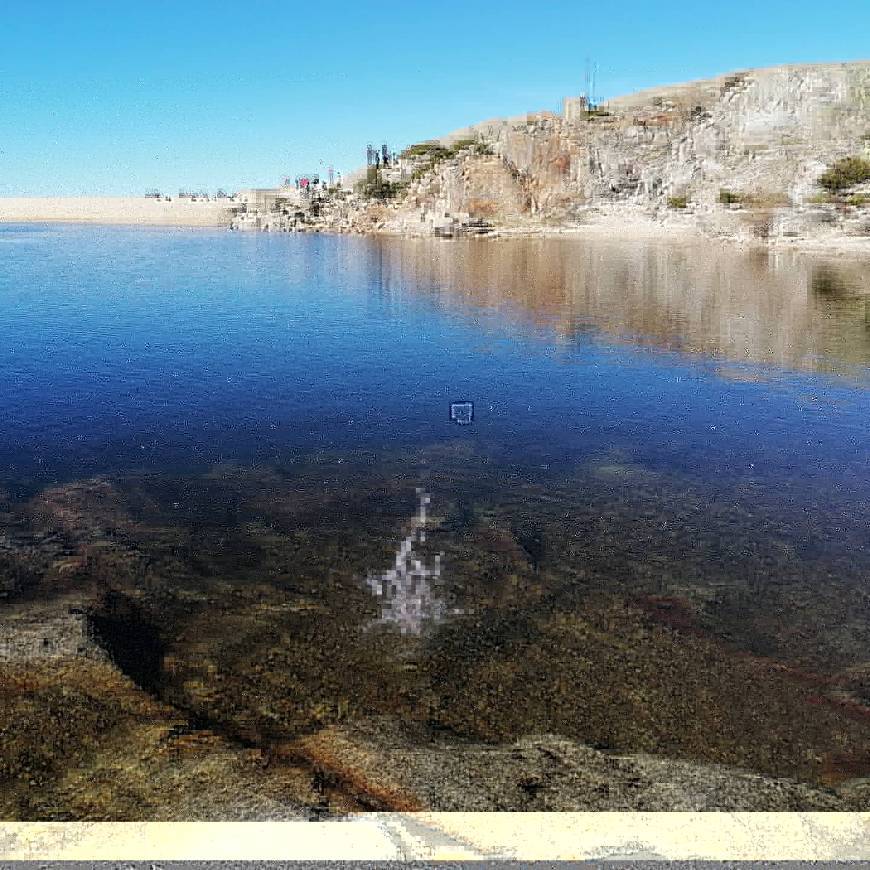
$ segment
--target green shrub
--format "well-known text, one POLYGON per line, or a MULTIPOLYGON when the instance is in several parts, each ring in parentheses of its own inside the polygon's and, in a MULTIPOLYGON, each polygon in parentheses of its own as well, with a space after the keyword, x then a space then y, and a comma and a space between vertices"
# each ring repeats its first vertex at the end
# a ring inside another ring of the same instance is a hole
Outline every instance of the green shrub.
POLYGON ((451 145, 449 150, 455 154, 462 150, 473 147, 478 141, 474 138, 465 138, 456 141, 451 145))
POLYGON ((809 197, 807 201, 812 204, 830 204, 833 200, 832 194, 825 192, 820 192, 809 197))
POLYGON ((452 150, 445 148, 438 142, 433 140, 412 145, 405 149, 400 156, 408 158, 413 157, 427 157, 434 161, 437 161, 452 156, 452 150))
POLYGON ((449 149, 450 156, 455 156, 460 152, 464 150, 471 150, 474 154, 488 156, 492 155, 493 151, 490 145, 475 138, 465 138, 456 141, 449 149))
POLYGON ((683 196, 675 196, 669 197, 667 201, 668 207, 675 209, 685 209, 688 204, 688 200, 686 196, 682 195, 683 196))
POLYGON ((475 154, 483 156, 490 156, 494 153, 490 145, 475 138, 467 137, 458 140, 448 147, 444 147, 434 140, 415 144, 410 146, 403 151, 400 156, 404 158, 426 158, 419 159, 411 175, 411 180, 416 181, 432 170, 442 161, 456 157, 462 151, 470 149, 475 154))
POLYGON ((383 179, 378 167, 368 167, 366 179, 357 183, 355 187, 356 192, 365 197, 383 200, 395 198, 408 187, 408 182, 392 182, 383 179))
POLYGON ((727 189, 720 189, 719 194, 719 202, 724 205, 739 204, 742 200, 741 195, 727 189))
POLYGON ((838 192, 863 182, 870 180, 870 160, 860 157, 845 157, 837 161, 826 170, 819 179, 820 186, 832 192, 838 192))
POLYGON ((394 198, 401 194, 408 186, 407 182, 400 182, 380 181, 374 185, 367 186, 364 194, 372 198, 384 200, 394 198))
POLYGON ((846 201, 848 205, 855 207, 862 207, 870 204, 870 196, 863 194, 853 194, 852 196, 848 197, 846 201))
POLYGON ((749 193, 743 194, 741 199, 744 206, 757 208, 775 208, 791 205, 791 200, 787 192, 774 190, 760 190, 749 193))

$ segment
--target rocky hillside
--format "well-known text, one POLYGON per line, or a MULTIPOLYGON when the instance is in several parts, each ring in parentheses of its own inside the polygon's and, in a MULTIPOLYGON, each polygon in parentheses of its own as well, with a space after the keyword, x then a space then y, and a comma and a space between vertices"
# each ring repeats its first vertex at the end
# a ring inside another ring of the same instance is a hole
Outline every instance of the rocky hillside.
POLYGON ((580 98, 568 98, 563 113, 539 112, 515 118, 487 121, 438 140, 441 146, 467 142, 469 146, 444 150, 415 173, 409 185, 393 200, 369 204, 353 221, 359 229, 372 224, 401 231, 430 230, 450 214, 460 222, 477 218, 499 225, 570 225, 586 221, 594 212, 615 212, 671 220, 690 214, 706 229, 730 233, 749 228, 756 234, 798 235, 833 225, 855 235, 870 234, 868 184, 848 185, 832 192, 819 185, 820 176, 838 161, 849 157, 870 158, 870 62, 816 65, 798 65, 733 73, 713 79, 639 92, 590 109, 580 98))

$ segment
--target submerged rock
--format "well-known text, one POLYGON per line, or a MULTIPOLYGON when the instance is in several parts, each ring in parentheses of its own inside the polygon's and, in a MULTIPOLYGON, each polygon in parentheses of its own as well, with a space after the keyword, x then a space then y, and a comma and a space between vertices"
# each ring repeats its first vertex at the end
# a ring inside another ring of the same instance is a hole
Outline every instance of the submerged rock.
POLYGON ((70 821, 188 821, 298 818, 320 799, 305 772, 291 767, 264 770, 260 752, 251 752, 209 731, 192 727, 176 710, 148 696, 105 661, 82 658, 6 665, 0 677, 0 818, 9 820, 70 821))
POLYGON ((313 463, 290 472, 223 470, 204 477, 130 477, 50 489, 28 505, 31 528, 8 534, 8 564, 32 565, 40 587, 6 602, 0 626, 12 626, 17 651, 0 669, 0 812, 7 818, 99 819, 278 818, 286 814, 357 809, 865 809, 869 723, 863 619, 841 582, 815 583, 820 573, 790 550, 768 545, 771 509, 753 492, 753 518, 730 509, 720 518, 670 479, 612 478, 582 471, 549 487, 479 469, 468 456, 444 452, 423 479, 446 519, 437 524, 420 502, 409 532, 410 496, 421 477, 402 459, 394 467, 313 463), (720 524, 747 549, 746 563, 763 557, 771 575, 787 578, 762 602, 737 595, 745 583, 719 543, 720 524), (397 537, 406 540, 395 569, 370 580, 385 594, 373 597, 360 577, 394 560, 397 537), (817 602, 812 609, 772 607, 811 590, 817 602), (672 537, 662 539, 662 513, 681 521, 672 537), (398 594, 413 603, 380 609, 398 594), (441 595, 451 617, 438 621, 441 595), (849 642, 828 644, 835 630, 849 642), (48 628, 58 643, 43 646, 48 628))
POLYGON ((785 778, 770 778, 731 767, 690 763, 644 754, 611 754, 556 735, 529 736, 512 743, 500 745, 460 742, 443 737, 425 739, 404 729, 393 721, 380 719, 321 732, 306 743, 313 758, 320 757, 333 774, 354 780, 359 788, 368 783, 402 803, 392 808, 443 812, 522 811, 843 811, 855 808, 847 797, 785 778))

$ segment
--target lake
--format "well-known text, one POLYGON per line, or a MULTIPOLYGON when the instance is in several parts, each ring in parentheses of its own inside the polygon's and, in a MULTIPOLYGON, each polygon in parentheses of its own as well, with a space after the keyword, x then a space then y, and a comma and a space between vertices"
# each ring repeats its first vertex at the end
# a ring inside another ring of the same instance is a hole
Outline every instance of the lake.
MULTIPOLYGON (((501 747, 537 735, 556 735, 603 753, 642 753, 703 765, 721 764, 843 796, 870 774, 870 605, 868 388, 870 384, 870 272, 861 263, 736 250, 712 243, 596 241, 573 238, 438 240, 47 225, 0 225, 0 601, 10 614, 53 602, 86 615, 88 641, 145 694, 226 746, 261 751, 340 732, 388 752, 371 734, 406 728, 390 745, 415 747, 434 739, 501 747), (450 419, 456 402, 474 404, 470 423, 450 419)), ((135 818, 138 803, 87 783, 84 749, 73 747, 50 763, 82 776, 78 787, 34 797, 7 769, 10 818, 135 818)), ((535 787, 470 808, 553 809, 535 787)), ((425 805, 459 809, 422 772, 408 789, 425 805)), ((344 809, 340 777, 316 798, 331 810, 344 809)), ((284 762, 318 767, 318 751, 296 747, 284 762)), ((105 727, 127 735, 119 714, 108 712, 105 727)))

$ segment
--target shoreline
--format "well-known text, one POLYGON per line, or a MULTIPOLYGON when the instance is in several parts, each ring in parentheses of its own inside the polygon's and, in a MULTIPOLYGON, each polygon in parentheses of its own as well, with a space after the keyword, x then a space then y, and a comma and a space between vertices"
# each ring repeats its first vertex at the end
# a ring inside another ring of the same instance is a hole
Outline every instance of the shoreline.
MULTIPOLYGON (((712 243, 741 252, 793 253, 802 255, 846 257, 859 260, 870 259, 870 236, 864 237, 833 233, 827 236, 815 237, 774 237, 766 240, 742 235, 706 231, 701 227, 634 218, 613 218, 581 224, 558 226, 494 226, 491 233, 458 237, 485 240, 497 240, 530 238, 553 239, 584 239, 614 243, 657 242, 692 245, 708 245, 712 243)), ((384 228, 367 231, 360 230, 342 231, 338 233, 365 236, 384 236, 398 238, 432 238, 429 234, 412 233, 384 228)), ((313 230, 317 232, 337 233, 328 227, 313 230)))
MULTIPOLYGON (((609 215, 592 218, 588 223, 564 225, 495 225, 491 232, 473 238, 496 240, 520 238, 565 238, 603 240, 614 242, 658 241, 685 244, 716 243, 743 251, 791 252, 815 256, 842 256, 859 259, 870 258, 870 236, 861 237, 834 232, 823 236, 752 238, 745 235, 708 231, 705 227, 683 222, 660 221, 646 217, 623 215, 609 215)), ((143 226, 190 228, 229 228, 235 207, 214 201, 154 200, 138 197, 0 197, 0 224, 54 223, 136 227, 143 226)), ((431 236, 388 227, 342 230, 324 224, 300 231, 341 235, 382 236, 397 238, 426 238, 431 236)))
POLYGON ((141 226, 221 227, 229 225, 232 215, 232 206, 215 201, 158 200, 141 197, 0 197, 0 223, 70 223, 141 226))

